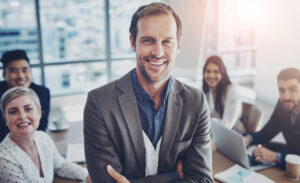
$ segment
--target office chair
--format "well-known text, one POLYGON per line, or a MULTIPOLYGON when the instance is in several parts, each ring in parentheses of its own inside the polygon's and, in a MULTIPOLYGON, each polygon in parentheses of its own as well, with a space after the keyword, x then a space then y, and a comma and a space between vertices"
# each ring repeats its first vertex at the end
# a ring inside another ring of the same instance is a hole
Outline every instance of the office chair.
POLYGON ((246 133, 252 133, 258 131, 259 124, 261 123, 263 115, 263 111, 262 111, 256 106, 252 104, 246 103, 242 103, 243 110, 242 111, 241 121, 244 125, 246 129, 246 133))

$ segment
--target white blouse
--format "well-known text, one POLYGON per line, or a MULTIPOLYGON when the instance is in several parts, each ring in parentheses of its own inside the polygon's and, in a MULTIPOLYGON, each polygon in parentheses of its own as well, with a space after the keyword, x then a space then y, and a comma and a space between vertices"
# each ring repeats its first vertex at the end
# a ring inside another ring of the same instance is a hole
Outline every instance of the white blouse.
POLYGON ((227 128, 232 129, 236 123, 241 117, 242 113, 242 104, 240 96, 238 93, 238 89, 235 85, 230 85, 229 87, 228 85, 227 93, 225 94, 224 103, 224 107, 223 116, 221 119, 219 114, 215 114, 217 113, 215 109, 215 100, 214 102, 212 91, 210 90, 207 98, 211 113, 212 117, 212 119, 227 127, 227 128))
POLYGON ((7 182, 30 183, 28 182, 37 183, 52 183, 55 174, 62 177, 73 179, 86 180, 88 173, 86 169, 76 164, 66 160, 60 155, 54 143, 49 136, 45 133, 41 131, 36 131, 34 135, 34 139, 40 159, 41 163, 41 167, 43 172, 44 177, 40 177, 40 174, 37 166, 33 162, 29 156, 17 145, 9 138, 9 133, 6 137, 0 144, 0 182, 7 182))

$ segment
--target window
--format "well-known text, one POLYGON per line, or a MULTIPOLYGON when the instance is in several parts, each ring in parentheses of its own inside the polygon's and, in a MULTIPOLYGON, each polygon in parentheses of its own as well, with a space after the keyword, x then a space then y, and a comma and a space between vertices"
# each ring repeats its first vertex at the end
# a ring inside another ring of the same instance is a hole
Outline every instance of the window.
POLYGON ((34 64, 38 63, 39 55, 38 36, 37 31, 36 16, 34 0, 0 0, 0 56, 4 52, 8 50, 15 49, 25 49, 31 59, 31 63, 34 64))
POLYGON ((111 46, 112 48, 111 53, 113 58, 132 57, 134 57, 134 55, 131 48, 129 38, 130 33, 129 32, 129 27, 131 22, 131 18, 133 14, 137 9, 139 7, 145 4, 148 4, 153 1, 145 0, 134 1, 130 0, 113 0, 115 1, 110 1, 110 9, 109 13, 111 18, 110 24, 111 22, 111 46))
POLYGON ((46 86, 51 86, 51 95, 58 95, 68 93, 68 94, 73 93, 79 93, 86 92, 90 90, 100 86, 108 82, 106 71, 106 62, 95 62, 93 63, 87 63, 69 64, 61 65, 47 66, 45 71, 46 75, 46 86))
POLYGON ((98 0, 87 0, 83 1, 77 0, 69 0, 65 1, 57 0, 40 0, 41 27, 43 44, 43 54, 45 63, 67 61, 71 60, 82 61, 94 59, 105 58, 105 28, 104 21, 105 17, 104 8, 104 1, 98 0))
POLYGON ((57 95, 84 92, 100 86, 129 72, 136 65, 135 56, 131 49, 129 38, 129 28, 132 15, 136 11, 139 6, 153 2, 148 0, 56 0, 0 0, 0 57, 4 51, 15 49, 22 49, 26 50, 31 62, 33 74, 33 82, 46 85, 50 89, 51 95, 57 95))

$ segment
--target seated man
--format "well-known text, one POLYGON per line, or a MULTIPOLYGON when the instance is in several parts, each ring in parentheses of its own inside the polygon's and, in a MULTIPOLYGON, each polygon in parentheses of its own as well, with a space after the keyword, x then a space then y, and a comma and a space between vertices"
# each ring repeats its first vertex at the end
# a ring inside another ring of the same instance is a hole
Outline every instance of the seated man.
MULTIPOLYGON (((6 90, 12 87, 19 86, 28 87, 34 90, 37 94, 41 103, 42 115, 38 129, 45 131, 47 128, 48 122, 48 118, 50 107, 50 94, 49 89, 43 86, 38 85, 32 82, 32 73, 28 58, 24 50, 11 50, 3 53, 1 60, 3 67, 3 77, 5 80, 0 82, 0 99, 6 90)), ((9 130, 4 121, 2 113, 0 113, 0 143, 9 132, 9 130)))
POLYGON ((253 151, 254 158, 258 161, 274 162, 282 168, 285 168, 285 156, 290 153, 295 154, 300 154, 300 71, 295 68, 289 68, 281 71, 277 77, 278 81, 279 90, 280 98, 270 119, 264 127, 258 132, 246 135, 245 140, 246 146, 253 144, 266 144, 258 147, 253 151), (287 144, 279 144, 269 143, 272 138, 276 136, 281 131, 287 144))

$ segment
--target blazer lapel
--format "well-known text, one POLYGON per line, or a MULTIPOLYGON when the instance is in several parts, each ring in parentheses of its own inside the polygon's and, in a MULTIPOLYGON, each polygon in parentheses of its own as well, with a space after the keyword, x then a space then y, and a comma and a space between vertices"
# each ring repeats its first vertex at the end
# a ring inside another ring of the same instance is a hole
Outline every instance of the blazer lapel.
POLYGON ((142 172, 142 175, 146 174, 145 173, 145 151, 143 138, 142 131, 142 127, 139 115, 137 103, 132 84, 132 78, 131 80, 132 72, 129 72, 129 73, 122 78, 121 78, 117 84, 117 86, 123 93, 118 98, 119 103, 126 122, 128 129, 129 133, 129 137, 133 145, 133 150, 135 154, 139 164, 139 168, 142 172))
POLYGON ((180 91, 181 87, 181 86, 177 80, 173 79, 173 83, 174 82, 169 94, 165 121, 164 128, 162 136, 162 141, 159 154, 159 159, 158 172, 161 169, 165 161, 166 157, 169 153, 172 145, 173 145, 177 130, 182 110, 182 99, 176 94, 180 91))

